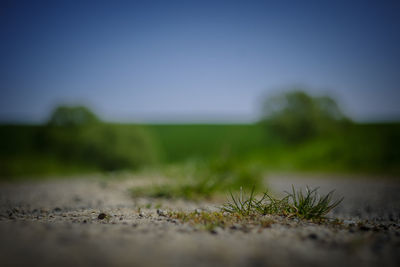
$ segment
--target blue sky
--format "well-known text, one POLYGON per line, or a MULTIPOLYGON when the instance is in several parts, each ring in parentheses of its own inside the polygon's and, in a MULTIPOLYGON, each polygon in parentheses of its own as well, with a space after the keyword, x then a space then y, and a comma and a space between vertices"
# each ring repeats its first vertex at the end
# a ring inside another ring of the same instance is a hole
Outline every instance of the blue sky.
POLYGON ((336 98, 348 115, 359 121, 400 120, 400 2, 387 1, 115 1, 0 1, 0 121, 42 122, 46 120, 51 110, 59 104, 86 104, 107 120, 147 122, 185 122, 250 122, 258 119, 261 101, 265 96, 295 85, 306 86, 314 95, 328 94, 336 98))

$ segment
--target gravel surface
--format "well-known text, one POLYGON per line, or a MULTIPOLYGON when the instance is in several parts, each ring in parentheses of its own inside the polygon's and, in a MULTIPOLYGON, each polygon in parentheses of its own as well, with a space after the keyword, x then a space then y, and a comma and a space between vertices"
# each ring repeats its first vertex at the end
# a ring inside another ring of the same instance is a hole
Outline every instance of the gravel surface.
POLYGON ((268 185, 276 192, 290 191, 292 183, 296 186, 320 186, 321 193, 336 189, 336 197, 345 197, 344 201, 330 216, 342 219, 343 223, 339 226, 328 224, 321 225, 309 222, 294 220, 279 220, 268 228, 246 227, 217 228, 210 232, 195 225, 184 224, 165 215, 168 210, 192 211, 196 209, 213 211, 221 203, 160 200, 141 198, 132 198, 128 191, 129 188, 155 182, 145 177, 106 180, 102 178, 79 178, 0 184, 0 266, 7 266, 137 266, 361 266, 400 266, 400 185, 396 180, 351 178, 329 176, 319 177, 275 174, 268 177, 268 185))

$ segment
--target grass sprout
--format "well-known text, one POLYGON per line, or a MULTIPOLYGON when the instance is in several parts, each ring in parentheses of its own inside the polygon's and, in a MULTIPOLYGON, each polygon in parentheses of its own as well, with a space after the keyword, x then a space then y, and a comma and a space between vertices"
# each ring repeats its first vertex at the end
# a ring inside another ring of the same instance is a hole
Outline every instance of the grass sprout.
POLYGON ((322 218, 343 201, 343 198, 335 201, 332 201, 334 190, 323 196, 320 196, 317 192, 319 188, 310 189, 307 185, 305 195, 301 189, 296 192, 293 185, 291 193, 286 192, 289 200, 291 200, 289 205, 293 213, 298 217, 306 219, 322 218))
POLYGON ((256 198, 254 191, 254 187, 249 195, 244 193, 241 187, 240 193, 236 195, 230 193, 230 200, 221 207, 221 210, 230 213, 235 213, 244 216, 248 216, 253 214, 264 215, 280 215, 288 217, 295 217, 310 220, 323 220, 328 213, 342 202, 343 198, 333 201, 332 199, 334 191, 330 191, 327 195, 321 196, 317 193, 319 188, 310 189, 307 185, 305 193, 300 189, 296 191, 292 185, 292 192, 284 192, 287 194, 282 198, 277 198, 268 193, 268 191, 263 194, 261 198, 256 198))
POLYGON ((246 197, 245 192, 244 194, 242 186, 239 193, 236 197, 231 191, 230 194, 232 202, 225 203, 221 209, 224 211, 231 213, 237 213, 243 215, 250 215, 250 214, 255 212, 256 211, 256 207, 255 205, 257 202, 255 198, 254 193, 255 187, 253 186, 249 197, 246 197))

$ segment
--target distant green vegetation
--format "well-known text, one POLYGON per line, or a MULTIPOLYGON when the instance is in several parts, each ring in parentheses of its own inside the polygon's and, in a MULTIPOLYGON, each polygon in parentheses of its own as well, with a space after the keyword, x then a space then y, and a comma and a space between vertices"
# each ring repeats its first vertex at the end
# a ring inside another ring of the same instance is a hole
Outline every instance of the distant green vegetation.
POLYGON ((323 171, 346 172, 400 174, 400 138, 400 124, 355 124, 349 126, 344 130, 326 134, 299 144, 293 145, 284 144, 280 147, 276 147, 264 155, 259 155, 258 158, 264 162, 266 166, 286 170, 323 171))
POLYGON ((0 173, 1 177, 10 176, 52 174, 66 174, 93 171, 120 169, 133 169, 157 162, 158 155, 161 154, 161 163, 181 163, 189 160, 212 160, 224 157, 231 157, 233 161, 262 166, 269 171, 298 171, 343 172, 400 174, 400 124, 353 124, 344 131, 318 137, 299 144, 289 144, 273 135, 262 135, 265 130, 264 125, 150 125, 146 126, 123 124, 109 124, 73 129, 66 129, 59 127, 16 125, 0 125, 0 173))
POLYGON ((37 175, 66 174, 99 171, 109 171, 125 169, 133 170, 154 163, 157 159, 157 151, 150 134, 144 127, 136 125, 122 125, 101 122, 94 114, 84 107, 59 107, 54 112, 48 124, 42 126, 0 125, 0 177, 11 178, 16 176, 37 175))
POLYGON ((264 129, 260 125, 252 124, 225 124, 221 125, 211 124, 168 124, 162 125, 158 125, 146 125, 158 142, 161 148, 162 158, 164 162, 175 162, 184 161, 190 159, 203 159, 233 156, 240 158, 247 156, 255 151, 264 149, 265 141, 274 142, 268 138, 264 129))
POLYGON ((90 110, 86 107, 82 106, 59 106, 53 111, 47 125, 57 126, 70 127, 85 126, 90 125, 97 124, 101 122, 99 118, 90 110))
POLYGON ((364 124, 353 123, 343 115, 334 101, 327 97, 313 97, 298 91, 283 94, 266 102, 264 115, 260 123, 250 124, 180 124, 176 125, 164 124, 144 125, 105 123, 86 107, 60 107, 54 110, 48 122, 44 125, 0 125, 0 178, 60 174, 68 174, 99 171, 134 170, 149 166, 172 164, 180 166, 181 174, 196 161, 196 174, 179 185, 201 192, 216 191, 233 186, 247 186, 239 183, 245 175, 249 181, 253 167, 269 171, 302 171, 400 174, 400 123, 364 124), (229 162, 221 164, 223 171, 215 167, 215 162, 229 162))
POLYGON ((314 97, 296 88, 294 90, 286 92, 267 98, 263 106, 262 123, 266 125, 267 130, 275 134, 287 142, 292 144, 304 142, 311 139, 334 132, 341 132, 352 123, 342 112, 333 98, 327 96, 314 97))
POLYGON ((193 158, 206 158, 231 157, 237 161, 262 166, 267 170, 293 171, 346 172, 400 174, 400 123, 372 124, 360 124, 354 123, 344 115, 334 100, 327 96, 315 97, 296 89, 267 99, 264 104, 264 109, 262 118, 258 124, 226 125, 153 125, 149 126, 158 140, 166 162, 175 162, 193 158))
POLYGON ((263 167, 267 170, 276 171, 300 171, 337 172, 400 174, 400 123, 370 124, 353 124, 347 125, 342 129, 323 134, 299 143, 292 143, 271 133, 263 124, 237 125, 148 125, 149 129, 157 139, 164 156, 164 162, 182 162, 189 158, 201 159, 218 158, 222 156, 229 156, 238 161, 250 163, 263 167))

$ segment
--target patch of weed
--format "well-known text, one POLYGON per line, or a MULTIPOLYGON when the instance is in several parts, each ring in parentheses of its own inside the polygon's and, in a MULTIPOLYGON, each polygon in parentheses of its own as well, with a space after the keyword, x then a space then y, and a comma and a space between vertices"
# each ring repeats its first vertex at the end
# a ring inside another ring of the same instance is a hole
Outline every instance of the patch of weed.
POLYGON ((245 216, 252 214, 266 215, 267 214, 280 215, 288 217, 296 217, 301 219, 314 220, 322 220, 334 208, 340 204, 343 198, 332 202, 333 191, 323 196, 318 195, 318 188, 311 189, 307 186, 305 194, 301 189, 296 191, 292 185, 292 192, 286 192, 286 196, 282 198, 276 198, 267 192, 265 192, 261 198, 257 199, 254 195, 254 188, 249 195, 244 193, 242 189, 238 195, 230 194, 231 200, 223 205, 221 209, 226 212, 233 214, 236 213, 245 216))
POLYGON ((212 231, 218 227, 222 228, 241 229, 247 232, 248 226, 258 226, 262 228, 267 228, 276 223, 288 222, 286 219, 295 217, 301 219, 310 220, 316 222, 327 222, 333 226, 341 226, 341 222, 337 220, 328 221, 325 216, 334 208, 341 203, 342 199, 332 201, 333 191, 323 196, 318 195, 318 188, 311 189, 307 186, 304 194, 301 189, 296 191, 292 185, 292 192, 286 192, 286 196, 282 198, 277 198, 266 192, 259 198, 256 197, 254 186, 249 195, 241 188, 237 194, 230 193, 231 200, 223 205, 218 212, 200 212, 196 211, 192 212, 170 212, 166 215, 173 219, 196 226, 200 225, 204 230, 212 231))
POLYGON ((332 198, 334 191, 330 191, 327 195, 321 196, 317 193, 318 188, 311 189, 308 187, 306 187, 306 191, 304 195, 301 189, 296 192, 292 185, 292 192, 288 194, 288 199, 291 200, 289 203, 290 210, 295 216, 306 219, 320 219, 322 218, 342 202, 343 198, 332 202, 332 198))

